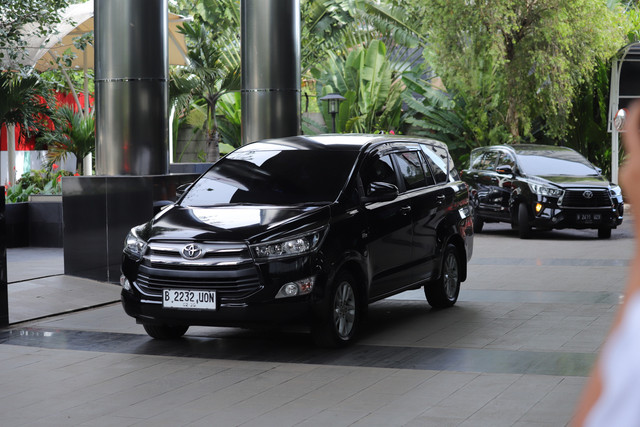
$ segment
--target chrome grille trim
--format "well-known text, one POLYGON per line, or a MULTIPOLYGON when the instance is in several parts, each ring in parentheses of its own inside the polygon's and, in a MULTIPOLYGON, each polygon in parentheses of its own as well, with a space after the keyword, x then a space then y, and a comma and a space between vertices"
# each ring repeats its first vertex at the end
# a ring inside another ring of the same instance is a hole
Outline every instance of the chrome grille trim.
POLYGON ((240 266, 245 264, 254 263, 248 246, 243 242, 223 243, 196 243, 202 248, 203 254, 200 258, 193 260, 185 259, 182 255, 182 249, 187 245, 195 242, 188 242, 150 242, 148 251, 143 260, 143 264, 149 266, 185 268, 185 269, 194 268, 216 267, 225 266, 240 266))

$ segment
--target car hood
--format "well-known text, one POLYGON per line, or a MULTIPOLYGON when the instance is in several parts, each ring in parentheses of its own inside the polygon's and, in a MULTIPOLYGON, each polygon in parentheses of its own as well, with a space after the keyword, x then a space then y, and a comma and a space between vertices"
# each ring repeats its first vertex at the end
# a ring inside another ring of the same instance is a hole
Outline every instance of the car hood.
POLYGON ((147 232, 145 237, 150 241, 154 240, 239 241, 259 241, 265 238, 277 238, 280 234, 284 235, 327 224, 330 213, 329 205, 315 206, 286 207, 280 206, 244 206, 196 207, 185 207, 174 205, 160 213, 145 227, 147 232))
POLYGON ((536 177, 543 181, 554 184, 562 188, 609 188, 609 182, 601 176, 577 176, 555 175, 548 175, 546 176, 540 176, 536 177))

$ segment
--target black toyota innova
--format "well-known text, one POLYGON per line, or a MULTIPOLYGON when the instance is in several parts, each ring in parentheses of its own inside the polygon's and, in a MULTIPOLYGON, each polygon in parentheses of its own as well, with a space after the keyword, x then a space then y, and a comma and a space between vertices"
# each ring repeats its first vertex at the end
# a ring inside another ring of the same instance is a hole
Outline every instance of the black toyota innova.
POLYGON ((126 238, 122 266, 122 301, 125 311, 143 325, 149 336, 160 339, 179 338, 193 325, 249 327, 266 323, 308 325, 318 345, 339 346, 352 341, 363 324, 368 304, 403 291, 423 287, 429 304, 440 309, 455 304, 472 253, 473 231, 466 183, 461 181, 444 144, 432 140, 386 135, 327 135, 311 137, 302 136, 265 140, 245 145, 218 161, 185 191, 176 203, 165 208, 150 221, 133 228, 126 238))

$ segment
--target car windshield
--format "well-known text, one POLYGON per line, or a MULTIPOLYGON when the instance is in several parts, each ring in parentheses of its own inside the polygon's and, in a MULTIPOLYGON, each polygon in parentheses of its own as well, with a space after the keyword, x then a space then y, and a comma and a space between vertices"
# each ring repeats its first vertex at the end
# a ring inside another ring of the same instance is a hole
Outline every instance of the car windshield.
POLYGON ((243 148, 232 153, 218 162, 197 181, 185 195, 181 202, 182 206, 207 206, 238 203, 245 204, 260 204, 283 205, 329 202, 335 201, 349 176, 358 155, 358 151, 318 150, 304 150, 278 146, 272 150, 243 148))
POLYGON ((531 152, 521 152, 517 154, 518 162, 520 170, 528 175, 547 176, 559 175, 566 176, 595 176, 600 175, 590 162, 576 152, 568 151, 531 152))

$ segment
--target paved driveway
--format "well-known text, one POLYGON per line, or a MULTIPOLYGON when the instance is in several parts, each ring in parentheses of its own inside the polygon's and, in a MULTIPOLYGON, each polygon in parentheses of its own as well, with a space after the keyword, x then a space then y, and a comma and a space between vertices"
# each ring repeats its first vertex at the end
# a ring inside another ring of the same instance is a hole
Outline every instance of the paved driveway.
POLYGON ((439 426, 443 425, 488 426, 566 425, 620 301, 633 245, 629 216, 609 240, 597 240, 595 231, 559 231, 539 233, 530 240, 519 240, 506 225, 488 225, 476 239, 474 255, 457 306, 446 310, 430 310, 421 291, 411 291, 371 306, 368 327, 358 344, 343 350, 314 349, 307 334, 294 330, 282 332, 215 328, 191 328, 183 340, 171 343, 153 341, 115 304, 14 325, 0 333, 0 423, 4 425, 85 425, 348 426, 439 426))

